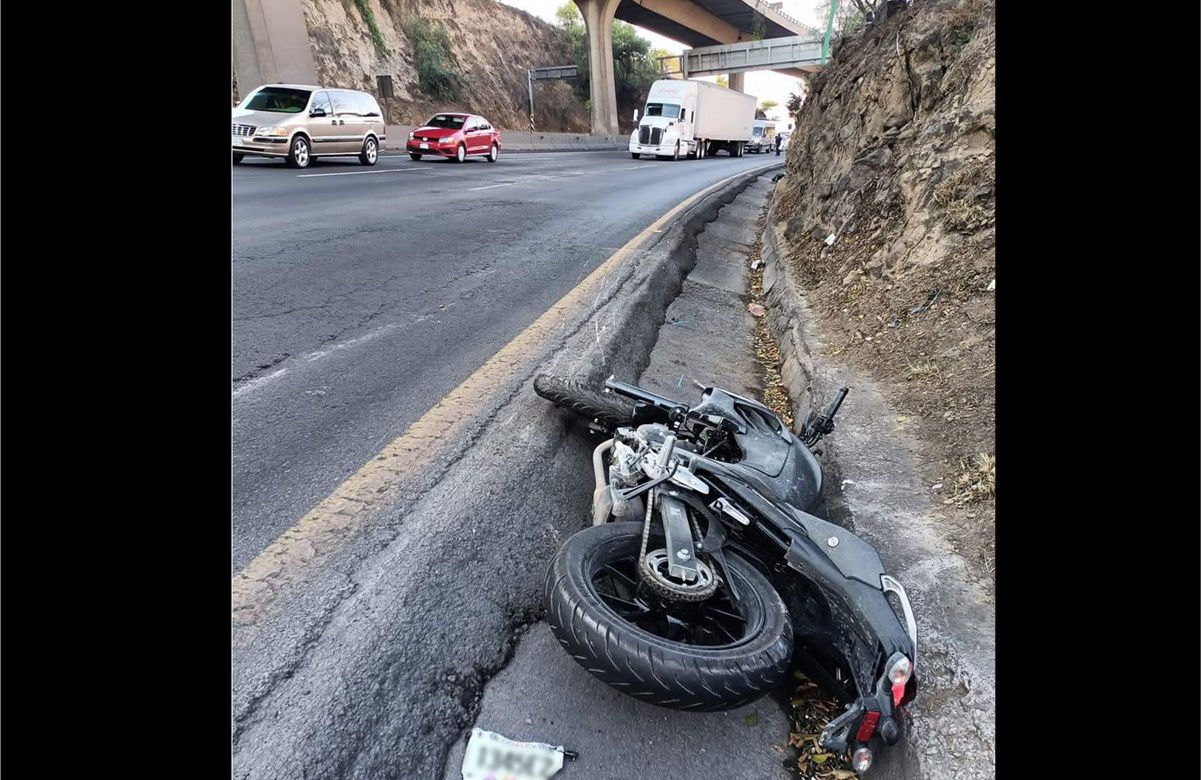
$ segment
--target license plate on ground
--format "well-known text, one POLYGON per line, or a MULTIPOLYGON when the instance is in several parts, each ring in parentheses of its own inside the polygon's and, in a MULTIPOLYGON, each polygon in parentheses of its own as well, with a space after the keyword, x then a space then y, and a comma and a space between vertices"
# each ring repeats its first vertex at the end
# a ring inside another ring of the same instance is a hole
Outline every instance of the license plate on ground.
POLYGON ((469 739, 462 766, 462 780, 547 780, 563 767, 564 754, 558 747, 542 743, 518 742, 507 739, 501 735, 474 728, 469 739))
POLYGON ((419 146, 420 149, 427 149, 429 148, 429 144, 427 143, 420 143, 419 146))

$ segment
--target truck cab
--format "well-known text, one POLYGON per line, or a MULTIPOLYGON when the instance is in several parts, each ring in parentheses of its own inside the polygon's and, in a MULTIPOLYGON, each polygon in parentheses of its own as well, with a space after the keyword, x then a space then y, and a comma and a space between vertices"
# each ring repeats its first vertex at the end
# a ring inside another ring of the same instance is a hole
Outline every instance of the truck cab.
POLYGON ((631 136, 631 152, 635 155, 646 153, 677 159, 696 153, 697 143, 693 130, 693 124, 696 106, 696 89, 689 89, 690 83, 682 80, 661 80, 652 84, 638 127, 631 136))

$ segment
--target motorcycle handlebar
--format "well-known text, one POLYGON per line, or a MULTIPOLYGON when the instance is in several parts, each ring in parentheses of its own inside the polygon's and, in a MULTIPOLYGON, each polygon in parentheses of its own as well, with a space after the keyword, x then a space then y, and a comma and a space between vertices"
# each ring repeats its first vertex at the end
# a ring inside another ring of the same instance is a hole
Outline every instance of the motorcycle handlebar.
POLYGON ((642 389, 636 386, 616 380, 612 376, 604 382, 606 388, 620 395, 655 406, 666 411, 679 410, 685 412, 689 409, 687 405, 642 389))
POLYGON ((827 420, 832 420, 836 414, 848 393, 850 388, 844 387, 840 387, 836 396, 830 403, 823 413, 823 417, 827 420))

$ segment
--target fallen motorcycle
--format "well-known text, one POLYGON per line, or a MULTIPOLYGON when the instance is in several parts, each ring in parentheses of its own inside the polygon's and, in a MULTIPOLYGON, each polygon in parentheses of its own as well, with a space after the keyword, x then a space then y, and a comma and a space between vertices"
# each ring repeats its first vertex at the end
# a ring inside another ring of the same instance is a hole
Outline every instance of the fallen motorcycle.
POLYGON ((536 394, 573 413, 604 439, 593 451, 593 525, 567 538, 549 566, 545 593, 548 623, 564 649, 594 676, 626 694, 660 706, 696 711, 726 710, 753 702, 783 680, 794 663, 847 707, 818 737, 823 749, 848 753, 857 773, 870 767, 874 750, 899 741, 903 709, 916 695, 916 625, 904 589, 884 571, 878 552, 855 534, 822 518, 822 471, 815 454, 817 443, 834 429, 833 419, 848 391, 844 387, 825 409, 811 413, 797 435, 763 404, 714 387, 704 388, 698 405, 687 405, 610 378, 601 393, 574 381, 543 375, 534 380, 536 394))

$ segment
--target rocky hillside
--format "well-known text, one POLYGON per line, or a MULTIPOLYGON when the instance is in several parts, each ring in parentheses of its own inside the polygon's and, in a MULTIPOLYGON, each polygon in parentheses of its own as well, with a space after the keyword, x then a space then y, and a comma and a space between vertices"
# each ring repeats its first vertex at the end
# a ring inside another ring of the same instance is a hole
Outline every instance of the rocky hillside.
POLYGON ((893 394, 889 401, 902 411, 897 424, 912 426, 925 447, 928 486, 944 509, 951 536, 962 553, 990 573, 993 567, 993 521, 995 381, 994 85, 995 59, 994 0, 916 0, 911 7, 837 49, 830 66, 812 79, 787 156, 786 176, 780 182, 770 219, 785 223, 789 258, 825 331, 835 336, 831 351, 867 370, 893 394))
MULTIPOLYGON (((392 123, 418 124, 438 110, 460 110, 483 114, 499 127, 516 130, 528 129, 527 68, 573 62, 569 44, 560 30, 526 13, 491 0, 337 0, 301 0, 309 30, 318 80, 323 84, 357 88, 376 94, 376 74, 392 74, 395 96, 389 108, 392 123), (451 44, 454 62, 467 82, 458 99, 439 100, 421 92, 417 75, 415 43, 406 32, 406 19, 417 16, 445 28, 451 44), (369 18, 373 19, 382 47, 374 40, 369 18)), ((545 82, 535 86, 535 123, 540 130, 587 132, 590 118, 568 82, 545 82)))

